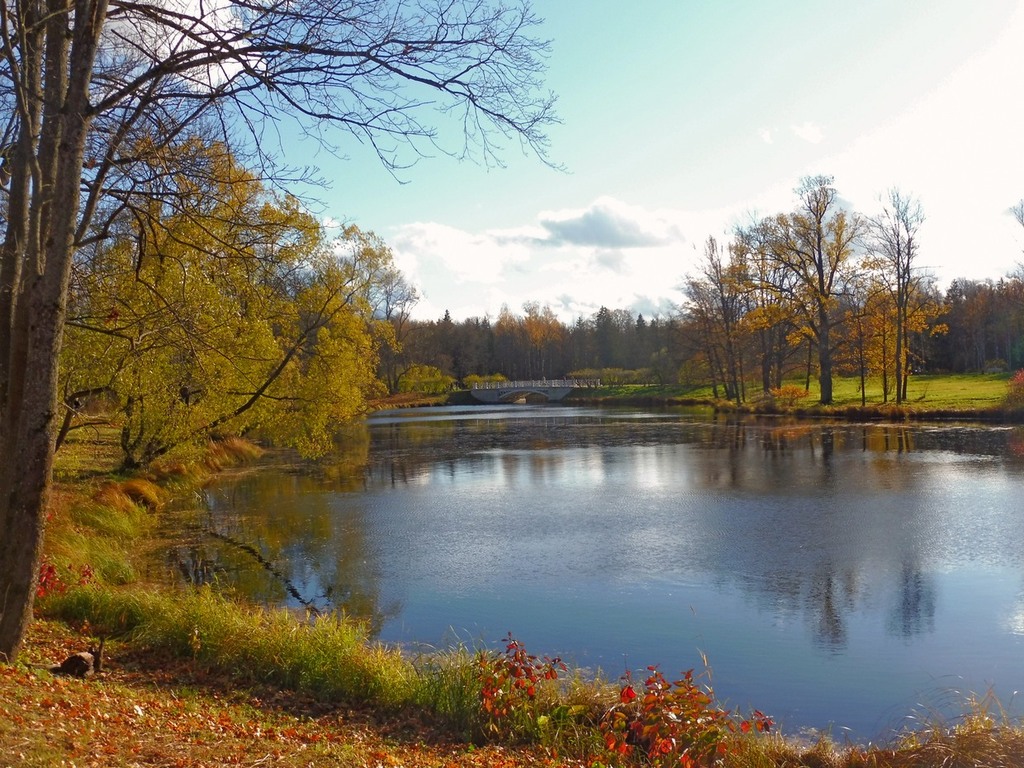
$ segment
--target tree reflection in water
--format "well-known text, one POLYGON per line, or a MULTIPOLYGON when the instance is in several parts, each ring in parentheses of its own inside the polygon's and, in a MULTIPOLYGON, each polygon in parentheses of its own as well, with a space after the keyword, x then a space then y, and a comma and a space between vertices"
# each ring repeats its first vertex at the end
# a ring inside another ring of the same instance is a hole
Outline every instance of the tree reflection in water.
POLYGON ((209 584, 237 592, 260 604, 303 608, 314 614, 336 611, 365 622, 371 634, 377 634, 386 621, 400 612, 400 604, 380 605, 379 570, 365 536, 366 526, 357 513, 342 517, 332 513, 332 500, 337 493, 354 493, 364 489, 369 443, 365 426, 348 430, 347 437, 329 460, 309 464, 277 455, 264 465, 227 472, 205 492, 203 509, 178 510, 167 523, 179 531, 179 543, 168 548, 167 561, 183 582, 194 585, 209 584), (241 510, 264 510, 263 514, 239 514, 241 510))

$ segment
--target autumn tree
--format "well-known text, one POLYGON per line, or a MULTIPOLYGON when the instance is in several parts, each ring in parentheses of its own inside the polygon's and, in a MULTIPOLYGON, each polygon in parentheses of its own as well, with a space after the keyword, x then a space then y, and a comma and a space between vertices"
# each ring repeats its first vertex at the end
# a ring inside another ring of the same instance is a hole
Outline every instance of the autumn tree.
POLYGON ((51 481, 54 445, 59 422, 58 371, 74 252, 91 233, 106 231, 94 219, 105 200, 131 211, 162 204, 160 177, 146 177, 148 156, 203 130, 205 139, 222 139, 245 164, 284 181, 288 175, 273 153, 274 127, 288 121, 334 150, 334 138, 323 129, 332 124, 370 146, 389 169, 401 169, 423 152, 438 150, 498 163, 506 139, 518 140, 544 157, 546 128, 553 121, 553 98, 539 90, 545 44, 531 35, 538 22, 527 5, 480 2, 405 3, 388 0, 305 0, 264 4, 225 0, 214 9, 158 0, 3 0, 0 8, 0 99, 9 108, 4 155, 4 228, 0 260, 0 658, 15 658, 31 614, 51 481), (462 139, 450 146, 441 140, 454 128, 462 139))
POLYGON ((712 375, 712 385, 716 393, 719 381, 723 384, 725 397, 740 403, 744 400, 743 384, 744 374, 743 362, 745 333, 742 325, 746 314, 747 274, 740 252, 730 250, 729 261, 724 261, 722 250, 715 238, 709 237, 705 245, 704 258, 699 275, 689 277, 684 283, 683 292, 687 300, 686 310, 691 320, 700 331, 700 338, 712 375))
POLYGON ((783 300, 792 304, 798 312, 806 335, 812 340, 817 352, 818 372, 821 404, 832 403, 832 386, 834 341, 832 337, 833 326, 837 321, 837 303, 852 265, 855 244, 862 230, 861 219, 856 215, 842 210, 831 176, 806 177, 796 191, 800 204, 791 214, 780 214, 766 221, 768 236, 766 240, 768 256, 792 282, 779 283, 769 286, 783 300))
POLYGON ((738 228, 731 246, 731 253, 741 264, 746 277, 745 298, 747 306, 745 325, 754 340, 762 390, 766 392, 782 386, 790 358, 796 353, 796 346, 789 342, 798 325, 794 305, 784 298, 792 293, 796 281, 793 274, 770 256, 773 231, 769 219, 738 228))
POLYGON ((528 378, 545 378, 563 375, 562 349, 567 335, 563 326, 551 308, 547 305, 541 306, 539 302, 526 302, 524 306, 523 330, 526 336, 528 361, 527 374, 528 378))
POLYGON ((374 289, 371 303, 375 315, 383 320, 389 331, 387 343, 382 346, 380 352, 380 375, 390 393, 398 392, 402 376, 408 369, 411 363, 407 348, 407 343, 414 327, 412 320, 411 313, 420 298, 416 289, 396 267, 392 266, 382 274, 378 284, 374 289))
POLYGON ((174 449, 224 430, 239 433, 253 428, 310 456, 330 447, 333 427, 363 412, 365 400, 376 384, 374 367, 379 341, 391 342, 390 326, 375 317, 373 304, 395 271, 388 250, 373 236, 349 226, 335 242, 326 242, 321 225, 292 198, 276 200, 220 147, 194 147, 215 169, 216 185, 191 190, 192 210, 176 212, 163 221, 143 221, 150 234, 142 237, 130 224, 76 254, 61 375, 66 409, 63 432, 71 426, 76 404, 98 393, 120 408, 121 446, 126 469, 142 466, 174 449))

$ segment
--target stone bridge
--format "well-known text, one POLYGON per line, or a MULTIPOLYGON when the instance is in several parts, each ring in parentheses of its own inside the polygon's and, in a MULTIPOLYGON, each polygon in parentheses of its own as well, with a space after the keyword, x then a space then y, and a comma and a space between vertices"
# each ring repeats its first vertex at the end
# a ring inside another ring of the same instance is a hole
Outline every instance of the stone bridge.
POLYGON ((546 401, 550 402, 562 400, 574 389, 600 386, 600 380, 559 379, 555 380, 514 381, 486 382, 473 385, 471 395, 477 400, 484 403, 505 403, 539 401, 546 401))

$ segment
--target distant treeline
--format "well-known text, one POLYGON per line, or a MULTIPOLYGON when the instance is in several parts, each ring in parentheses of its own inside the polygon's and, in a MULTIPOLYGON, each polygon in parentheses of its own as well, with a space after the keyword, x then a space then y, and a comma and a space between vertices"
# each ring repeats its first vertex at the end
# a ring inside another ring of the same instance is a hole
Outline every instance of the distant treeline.
MULTIPOLYGON (((608 383, 698 384, 713 380, 706 352, 707 343, 697 311, 684 307, 675 316, 647 318, 624 309, 604 309, 570 324, 559 321, 550 310, 529 304, 521 315, 504 309, 496 319, 475 317, 455 322, 447 313, 437 321, 411 321, 406 328, 401 352, 387 355, 384 364, 389 367, 394 391, 422 386, 435 389, 466 385, 468 379, 500 373, 510 379, 560 378, 568 375, 600 376, 608 383)), ((928 327, 910 334, 910 354, 914 372, 980 372, 1024 368, 1024 281, 1016 277, 997 280, 954 280, 940 301, 941 311, 928 327)), ((807 376, 808 341, 800 338, 790 345, 782 378, 807 376)), ((749 360, 745 370, 755 371, 756 348, 752 344, 744 351, 749 360)), ((836 369, 840 375, 857 375, 856 359, 836 369)))

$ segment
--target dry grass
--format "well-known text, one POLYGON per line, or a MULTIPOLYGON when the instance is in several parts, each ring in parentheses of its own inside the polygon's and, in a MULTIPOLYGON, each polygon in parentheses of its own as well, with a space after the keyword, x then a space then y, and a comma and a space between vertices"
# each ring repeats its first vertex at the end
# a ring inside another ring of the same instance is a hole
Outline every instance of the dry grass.
POLYGON ((217 472, 232 466, 259 458, 263 453, 263 449, 250 441, 237 437, 228 437, 209 442, 204 452, 203 465, 209 472, 217 472))
POLYGON ((126 480, 118 481, 111 480, 102 484, 93 495, 93 499, 96 503, 124 513, 130 513, 133 507, 141 507, 150 511, 156 511, 162 508, 167 499, 168 493, 153 481, 142 478, 131 478, 126 480))

